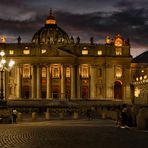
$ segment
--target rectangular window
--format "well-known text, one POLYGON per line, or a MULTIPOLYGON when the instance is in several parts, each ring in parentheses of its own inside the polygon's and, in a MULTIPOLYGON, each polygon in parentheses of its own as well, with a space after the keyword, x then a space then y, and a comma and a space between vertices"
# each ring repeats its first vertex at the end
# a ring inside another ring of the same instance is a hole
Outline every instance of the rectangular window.
POLYGON ((82 50, 82 54, 85 55, 89 54, 88 53, 88 50, 82 50))
POLYGON ((9 54, 12 55, 14 54, 14 50, 9 50, 9 54))
POLYGON ((122 48, 116 48, 115 50, 115 54, 118 55, 122 55, 122 48))
POLYGON ((122 67, 121 66, 117 66, 116 68, 115 66, 115 75, 117 78, 121 78, 122 76, 122 67))
POLYGON ((23 78, 30 78, 31 70, 30 69, 30 65, 28 64, 24 64, 23 67, 23 78))
POLYGON ((41 53, 43 54, 46 53, 46 49, 42 49, 41 53))
POLYGON ((42 78, 46 78, 46 68, 44 67, 42 67, 42 78))
POLYGON ((60 67, 58 66, 54 66, 52 69, 52 77, 55 78, 60 78, 60 67))
POLYGON ((98 50, 98 55, 102 55, 102 50, 98 50))
POLYGON ((81 77, 84 78, 89 78, 89 67, 87 66, 82 66, 81 69, 81 77))
POLYGON ((66 78, 70 78, 70 74, 71 76, 70 71, 70 67, 66 67, 66 78))
POLYGON ((30 54, 30 50, 26 49, 28 50, 24 49, 26 50, 23 50, 23 54, 27 55, 30 54))

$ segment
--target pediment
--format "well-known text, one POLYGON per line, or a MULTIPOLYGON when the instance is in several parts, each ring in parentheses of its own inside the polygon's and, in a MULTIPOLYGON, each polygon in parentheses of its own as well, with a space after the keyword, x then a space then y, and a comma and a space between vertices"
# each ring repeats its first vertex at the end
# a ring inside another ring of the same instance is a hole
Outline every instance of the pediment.
POLYGON ((48 56, 52 56, 65 57, 74 57, 76 56, 68 51, 66 51, 62 49, 57 48, 55 49, 50 49, 47 54, 48 56))

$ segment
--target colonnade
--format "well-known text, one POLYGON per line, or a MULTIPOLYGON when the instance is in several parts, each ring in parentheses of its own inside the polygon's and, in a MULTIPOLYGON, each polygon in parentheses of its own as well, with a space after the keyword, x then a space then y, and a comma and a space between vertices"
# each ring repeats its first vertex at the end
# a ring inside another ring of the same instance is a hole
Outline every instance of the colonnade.
MULTIPOLYGON (((46 69, 46 99, 51 99, 53 98, 52 93, 52 77, 51 66, 55 64, 47 65, 39 65, 35 64, 37 65, 30 65, 31 76, 30 79, 30 97, 28 98, 35 99, 41 99, 41 85, 42 87, 41 77, 42 67, 45 67, 46 69)), ((76 99, 81 98, 81 80, 80 82, 81 77, 80 76, 79 65, 70 65, 70 94, 69 99, 76 99)), ((22 89, 22 71, 23 65, 18 65, 15 67, 16 75, 16 98, 22 98, 22 91, 25 91, 23 90, 22 89)), ((61 100, 66 98, 65 93, 66 95, 66 88, 65 90, 66 81, 65 83, 66 77, 66 65, 62 64, 60 64, 61 70, 60 85, 60 92, 59 92, 61 100)), ((94 91, 95 87, 94 78, 94 66, 90 66, 90 78, 91 78, 89 83, 90 87, 89 88, 90 94, 90 98, 94 98, 94 91)))

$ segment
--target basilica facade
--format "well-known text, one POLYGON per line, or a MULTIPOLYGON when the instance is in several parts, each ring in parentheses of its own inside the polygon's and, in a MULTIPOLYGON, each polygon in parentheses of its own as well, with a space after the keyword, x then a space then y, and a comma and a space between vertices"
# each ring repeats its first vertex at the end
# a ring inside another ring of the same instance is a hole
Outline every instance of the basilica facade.
POLYGON ((78 36, 75 41, 73 37, 69 37, 67 33, 57 25, 56 20, 50 11, 50 14, 45 21, 44 26, 35 33, 30 43, 22 43, 20 36, 17 43, 0 43, 0 49, 4 51, 7 59, 13 59, 15 62, 15 66, 9 72, 5 71, 5 76, 4 80, 5 88, 4 95, 5 93, 5 99, 10 100, 52 100, 56 99, 61 100, 94 100, 119 101, 126 102, 130 103, 132 99, 131 92, 131 79, 130 77, 131 73, 130 66, 132 58, 130 54, 130 45, 129 40, 124 39, 120 34, 116 35, 112 40, 108 35, 104 40, 104 44, 95 44, 92 36, 89 43, 81 43, 81 40, 78 36))

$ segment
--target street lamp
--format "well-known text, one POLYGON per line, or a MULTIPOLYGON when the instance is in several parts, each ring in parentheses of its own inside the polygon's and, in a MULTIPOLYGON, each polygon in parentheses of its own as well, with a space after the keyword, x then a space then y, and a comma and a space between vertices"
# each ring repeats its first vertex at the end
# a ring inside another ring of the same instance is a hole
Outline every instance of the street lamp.
POLYGON ((4 88, 3 83, 3 75, 5 71, 10 71, 13 66, 15 63, 16 62, 11 59, 7 64, 7 62, 5 58, 5 52, 2 50, 0 53, 0 67, 1 81, 0 97, 0 101, 4 101, 5 100, 4 97, 4 90, 3 86, 4 88))

